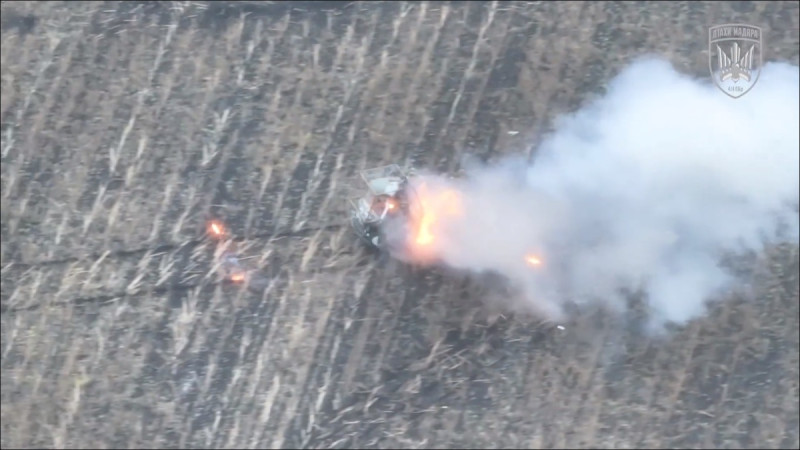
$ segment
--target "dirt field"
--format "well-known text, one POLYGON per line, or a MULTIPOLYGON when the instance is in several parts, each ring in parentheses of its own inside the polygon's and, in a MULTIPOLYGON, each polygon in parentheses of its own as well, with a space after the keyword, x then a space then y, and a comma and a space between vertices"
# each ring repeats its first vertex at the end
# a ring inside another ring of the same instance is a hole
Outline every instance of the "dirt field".
POLYGON ((448 3, 228 2, 2 2, 2 447, 165 447, 267 448, 272 447, 660 448, 699 447, 799 448, 798 247, 770 248, 747 263, 757 273, 756 302, 731 299, 663 342, 654 342, 597 314, 578 318, 564 332, 526 318, 500 315, 479 306, 480 292, 459 280, 369 257, 357 244, 346 222, 347 198, 356 193, 359 169, 395 162, 454 172, 466 153, 484 158, 530 150, 557 118, 603 92, 604 85, 636 56, 650 53, 668 57, 682 72, 708 76, 707 26, 740 21, 764 27, 767 59, 798 63, 798 3, 684 3, 454 2, 448 3), (215 246, 202 238, 207 218, 222 217, 271 283, 259 292, 220 283, 213 266, 215 246))

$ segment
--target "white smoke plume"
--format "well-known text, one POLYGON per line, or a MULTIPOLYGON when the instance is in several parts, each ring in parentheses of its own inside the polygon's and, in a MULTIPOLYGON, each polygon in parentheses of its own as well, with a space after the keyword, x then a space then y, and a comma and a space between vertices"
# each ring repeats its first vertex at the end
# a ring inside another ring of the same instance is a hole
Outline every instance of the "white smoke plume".
POLYGON ((553 320, 564 320, 567 304, 597 304, 625 310, 624 290, 643 290, 652 318, 661 323, 683 323, 704 313, 706 302, 736 281, 719 264, 722 251, 746 248, 758 249, 781 221, 789 226, 790 240, 797 241, 800 152, 800 100, 798 67, 782 63, 766 63, 753 90, 736 100, 725 95, 707 79, 694 79, 676 72, 667 61, 646 59, 634 63, 611 82, 604 98, 557 122, 556 130, 540 144, 533 163, 512 157, 490 166, 469 166, 464 177, 452 179, 434 174, 422 174, 413 181, 416 188, 436 192, 451 189, 459 192, 459 214, 446 214, 435 204, 434 243, 429 246, 443 265, 464 271, 501 273, 523 293, 525 305, 553 320), (543 263, 533 268, 524 262, 525 254, 535 253, 543 263))

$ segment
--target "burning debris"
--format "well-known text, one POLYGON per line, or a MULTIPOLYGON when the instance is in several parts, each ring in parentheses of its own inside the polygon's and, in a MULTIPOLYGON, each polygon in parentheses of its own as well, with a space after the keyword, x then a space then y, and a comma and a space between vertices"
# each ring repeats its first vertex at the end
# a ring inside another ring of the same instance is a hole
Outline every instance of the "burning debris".
POLYGON ((525 260, 527 264, 534 267, 538 266, 542 264, 541 260, 536 256, 531 254, 527 255, 526 254, 525 260))
MULTIPOLYGON (((465 220, 466 195, 453 184, 440 182, 435 178, 418 176, 404 172, 396 164, 363 171, 362 177, 370 188, 365 195, 352 202, 351 218, 353 226, 365 242, 373 248, 386 250, 393 256, 410 263, 425 265, 430 265, 441 262, 444 250, 451 244, 449 237, 452 231, 447 228, 453 223, 465 220)), ((537 254, 529 252, 519 255, 519 262, 533 268, 542 266, 542 260, 537 254)))
POLYGON ((255 276, 254 270, 246 268, 241 262, 239 256, 239 250, 236 241, 232 240, 228 229, 223 222, 216 220, 210 220, 207 225, 207 236, 212 240, 217 242, 221 249, 217 262, 219 267, 219 271, 222 275, 224 280, 237 284, 248 284, 248 286, 261 287, 264 280, 260 277, 255 276))
POLYGON ((215 240, 220 240, 225 239, 228 235, 228 231, 224 224, 221 221, 215 220, 208 221, 207 232, 210 237, 215 240))
POLYGON ((394 257, 414 264, 439 265, 473 274, 497 273, 521 291, 519 306, 558 322, 575 309, 600 307, 611 312, 630 313, 628 292, 644 292, 647 327, 656 333, 668 324, 682 324, 706 313, 706 303, 736 288, 736 276, 721 265, 720 255, 730 251, 761 249, 765 241, 798 243, 798 219, 798 66, 772 63, 764 66, 759 87, 735 102, 720 94, 714 85, 682 75, 664 61, 645 58, 626 69, 608 87, 607 95, 558 122, 558 127, 537 146, 534 163, 510 156, 490 165, 476 164, 461 169, 465 176, 456 179, 435 173, 407 174, 394 165, 362 172, 370 190, 353 208, 353 225, 372 246, 385 250, 394 257), (372 214, 370 206, 380 195, 398 199, 400 214, 372 214))

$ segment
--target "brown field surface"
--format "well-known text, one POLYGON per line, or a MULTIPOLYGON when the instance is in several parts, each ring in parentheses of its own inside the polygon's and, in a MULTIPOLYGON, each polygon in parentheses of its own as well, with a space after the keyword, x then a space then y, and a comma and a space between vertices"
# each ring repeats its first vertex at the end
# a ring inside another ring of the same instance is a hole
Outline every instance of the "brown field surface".
POLYGON ((2 447, 183 448, 445 447, 488 448, 652 448, 701 447, 798 448, 798 314, 798 247, 769 248, 749 262, 758 274, 755 303, 732 298, 659 343, 598 314, 578 317, 564 331, 481 307, 476 289, 436 271, 409 268, 363 253, 347 224, 347 198, 356 193, 359 169, 397 162, 454 173, 464 154, 483 158, 528 151, 557 118, 602 93, 606 83, 637 55, 654 54, 668 58, 683 72, 707 77, 707 26, 739 21, 763 26, 767 42, 766 59, 798 63, 798 2, 625 2, 293 2, 2 2, 2 447), (207 218, 222 217, 240 240, 241 250, 270 282, 257 291, 221 283, 213 268, 215 247, 202 238, 207 218))

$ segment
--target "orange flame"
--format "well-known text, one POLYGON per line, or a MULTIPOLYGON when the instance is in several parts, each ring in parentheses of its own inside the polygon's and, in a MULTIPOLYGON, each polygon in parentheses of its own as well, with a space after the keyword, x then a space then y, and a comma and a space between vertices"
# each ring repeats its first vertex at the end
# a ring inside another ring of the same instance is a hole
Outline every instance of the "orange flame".
POLYGON ((436 246, 443 223, 462 214, 462 200, 461 193, 454 189, 449 187, 432 186, 428 183, 422 183, 417 187, 415 199, 417 203, 412 210, 416 213, 412 216, 410 243, 410 249, 415 259, 431 259, 435 257, 436 246))
POLYGON ((542 263, 541 259, 535 255, 531 254, 527 255, 526 254, 525 260, 528 265, 533 266, 540 266, 542 263))
POLYGON ((223 223, 217 220, 213 220, 208 223, 207 230, 208 234, 213 238, 217 239, 221 239, 227 235, 227 230, 223 223))
MULTIPOLYGON (((450 186, 430 182, 426 180, 415 187, 415 194, 411 198, 416 204, 411 206, 410 233, 408 244, 410 255, 416 262, 430 262, 437 259, 437 252, 441 250, 438 244, 448 221, 462 219, 464 214, 463 193, 450 186)), ((534 253, 529 253, 524 256, 525 263, 533 268, 543 265, 543 260, 534 253)))
POLYGON ((245 280, 245 274, 241 272, 237 272, 232 274, 231 273, 230 279, 231 281, 236 282, 241 282, 245 280))

